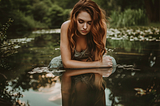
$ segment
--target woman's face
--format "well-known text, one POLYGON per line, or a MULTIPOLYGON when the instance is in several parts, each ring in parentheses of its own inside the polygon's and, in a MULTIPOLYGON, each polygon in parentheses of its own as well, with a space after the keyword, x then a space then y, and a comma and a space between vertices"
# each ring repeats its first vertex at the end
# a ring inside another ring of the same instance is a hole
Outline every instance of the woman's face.
POLYGON ((90 32, 91 28, 92 19, 91 18, 90 14, 85 11, 81 11, 77 16, 77 28, 80 34, 82 35, 86 35, 90 32))

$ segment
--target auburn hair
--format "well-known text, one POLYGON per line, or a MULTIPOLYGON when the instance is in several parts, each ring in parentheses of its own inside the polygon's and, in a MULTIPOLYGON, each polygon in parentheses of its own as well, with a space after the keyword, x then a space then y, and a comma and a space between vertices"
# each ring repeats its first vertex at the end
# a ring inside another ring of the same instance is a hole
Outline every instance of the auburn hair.
POLYGON ((102 60, 102 57, 103 55, 106 51, 105 46, 103 42, 103 38, 105 34, 105 30, 106 31, 104 26, 104 22, 106 22, 105 14, 104 10, 103 10, 94 2, 90 0, 79 0, 74 6, 70 14, 70 21, 67 34, 68 36, 71 52, 71 56, 73 60, 73 56, 75 47, 75 36, 78 36, 77 23, 77 15, 82 11, 84 11, 90 14, 92 21, 91 25, 91 29, 89 33, 87 35, 87 45, 89 50, 91 54, 89 58, 88 57, 89 61, 94 61, 96 55, 98 58, 98 60, 102 60))

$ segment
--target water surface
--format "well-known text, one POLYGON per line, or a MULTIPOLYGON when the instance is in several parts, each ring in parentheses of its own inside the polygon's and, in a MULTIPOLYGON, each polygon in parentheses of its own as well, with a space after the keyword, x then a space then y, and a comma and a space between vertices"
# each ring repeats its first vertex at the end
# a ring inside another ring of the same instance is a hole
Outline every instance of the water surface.
MULTIPOLYGON (((107 39, 107 43, 106 47, 108 48, 108 54, 113 56, 116 59, 118 66, 115 72, 110 75, 109 77, 105 77, 106 85, 107 85, 105 90, 106 96, 106 106, 114 106, 118 105, 125 106, 158 106, 160 103, 160 76, 160 65, 159 67, 160 59, 160 43, 155 41, 135 41, 119 40, 107 39)), ((6 76, 9 85, 5 87, 10 89, 7 91, 13 90, 12 93, 15 94, 19 92, 23 95, 19 98, 19 103, 20 103, 32 106, 61 106, 61 94, 60 89, 61 91, 60 77, 56 76, 51 73, 42 72, 40 71, 36 73, 27 73, 38 67, 46 67, 49 63, 52 58, 60 55, 60 51, 59 46, 60 42, 60 38, 59 34, 41 34, 36 37, 31 42, 23 44, 20 48, 19 47, 16 53, 3 60, 8 64, 10 70, 0 70, 1 73, 6 76)), ((5 76, 1 76, 1 78, 5 76)))

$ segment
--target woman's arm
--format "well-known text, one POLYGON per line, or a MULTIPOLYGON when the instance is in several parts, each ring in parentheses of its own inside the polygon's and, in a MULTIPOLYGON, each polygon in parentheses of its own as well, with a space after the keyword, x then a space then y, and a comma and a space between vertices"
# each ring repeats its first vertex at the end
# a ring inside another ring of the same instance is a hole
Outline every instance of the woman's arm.
MULTIPOLYGON (((71 54, 69 42, 67 35, 68 28, 69 24, 69 21, 67 21, 63 23, 61 27, 61 32, 60 47, 62 60, 64 68, 84 68, 99 67, 108 67, 106 66, 110 67, 109 66, 111 67, 112 66, 112 62, 110 57, 106 57, 103 62, 99 61, 90 62, 86 62, 74 60, 71 60, 71 54)), ((103 40, 104 44, 105 43, 106 35, 105 36, 103 40)))
POLYGON ((66 74, 64 75, 69 77, 83 74, 92 73, 96 73, 100 75, 105 77, 109 77, 110 74, 111 76, 113 68, 96 68, 98 69, 94 68, 95 69, 71 69, 73 70, 69 69, 71 70, 66 70, 65 73, 62 74, 66 74))

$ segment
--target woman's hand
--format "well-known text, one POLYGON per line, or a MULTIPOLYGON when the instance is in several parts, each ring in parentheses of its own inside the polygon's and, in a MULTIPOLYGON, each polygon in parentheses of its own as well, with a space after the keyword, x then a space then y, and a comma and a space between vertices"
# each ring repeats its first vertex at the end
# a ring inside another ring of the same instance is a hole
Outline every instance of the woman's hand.
POLYGON ((109 56, 103 56, 102 59, 102 63, 101 61, 102 67, 112 67, 113 63, 112 62, 112 58, 109 56))

